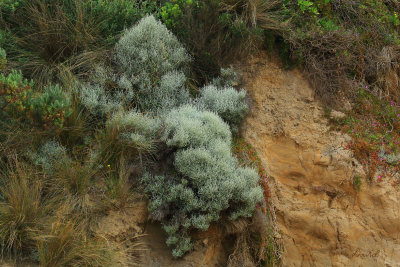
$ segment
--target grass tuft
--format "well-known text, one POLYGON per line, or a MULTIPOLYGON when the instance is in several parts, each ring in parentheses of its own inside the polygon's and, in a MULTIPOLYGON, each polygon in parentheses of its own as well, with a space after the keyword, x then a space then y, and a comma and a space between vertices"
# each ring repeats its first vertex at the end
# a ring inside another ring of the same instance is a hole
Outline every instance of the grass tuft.
POLYGON ((0 211, 0 238, 2 253, 8 253, 17 254, 33 247, 38 233, 42 226, 43 220, 50 212, 50 205, 42 197, 43 191, 42 182, 38 173, 33 169, 13 158, 8 169, 0 174, 2 184, 0 188, 1 192, 0 211))
POLYGON ((49 234, 41 236, 37 246, 38 250, 40 265, 42 267, 65 266, 91 266, 95 267, 106 266, 114 266, 114 255, 112 250, 105 239, 88 236, 83 225, 75 220, 64 221, 59 219, 51 225, 49 234))

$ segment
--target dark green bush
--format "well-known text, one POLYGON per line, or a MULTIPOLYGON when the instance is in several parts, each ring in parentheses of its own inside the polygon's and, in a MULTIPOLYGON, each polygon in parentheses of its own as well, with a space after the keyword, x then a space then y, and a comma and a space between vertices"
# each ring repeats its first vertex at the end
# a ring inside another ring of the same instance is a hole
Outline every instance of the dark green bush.
POLYGON ((21 72, 13 70, 9 75, 0 74, 0 104, 2 107, 2 114, 3 118, 8 117, 27 121, 44 128, 48 129, 53 127, 62 128, 64 121, 71 113, 70 101, 68 96, 63 92, 60 86, 56 85, 50 85, 45 87, 43 92, 35 92, 32 90, 33 82, 23 78, 21 72))
POLYGON ((59 128, 63 128, 64 123, 65 119, 71 115, 71 103, 69 98, 62 90, 60 86, 56 85, 49 85, 44 88, 44 92, 38 94, 30 100, 30 103, 32 111, 32 116, 46 128, 52 127, 53 125, 59 128))
POLYGON ((355 96, 357 83, 361 82, 374 83, 383 88, 381 78, 385 72, 395 69, 388 65, 387 61, 398 62, 398 53, 395 48, 400 42, 398 31, 399 22, 397 13, 400 7, 391 1, 373 0, 347 0, 343 1, 331 0, 302 1, 292 0, 284 0, 276 8, 276 12, 285 23, 278 30, 274 31, 274 36, 279 36, 281 53, 283 47, 289 48, 285 54, 291 58, 293 62, 300 62, 305 66, 319 96, 332 103, 332 99, 338 99, 340 95, 350 97, 355 96), (393 49, 393 53, 387 53, 393 49))
POLYGON ((148 14, 157 14, 158 9, 156 0, 139 1, 125 0, 93 0, 87 1, 88 5, 88 13, 92 15, 92 16, 101 20, 100 29, 102 37, 108 39, 112 45, 116 41, 120 33, 125 29, 130 27, 148 14))
POLYGON ((28 101, 28 98, 31 98, 33 94, 32 90, 33 82, 23 78, 22 73, 18 71, 13 70, 9 75, 0 74, 0 103, 2 115, 3 119, 6 115, 19 118, 22 114, 26 115, 30 108, 28 101))
POLYGON ((256 51, 259 44, 262 39, 263 33, 261 28, 246 19, 247 15, 243 8, 238 7, 239 5, 233 4, 234 8, 223 0, 209 0, 203 1, 181 0, 179 1, 167 1, 161 9, 161 19, 178 38, 187 47, 188 51, 193 57, 192 71, 191 75, 197 85, 210 81, 219 74, 220 68, 233 62, 244 58, 252 52, 256 51))

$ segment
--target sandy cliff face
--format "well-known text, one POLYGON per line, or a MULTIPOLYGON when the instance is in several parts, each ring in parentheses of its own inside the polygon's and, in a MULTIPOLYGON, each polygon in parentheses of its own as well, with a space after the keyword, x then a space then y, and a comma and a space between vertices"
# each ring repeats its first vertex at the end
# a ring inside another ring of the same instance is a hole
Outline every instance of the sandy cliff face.
POLYGON ((247 71, 246 88, 252 99, 252 109, 244 125, 244 138, 256 148, 268 170, 271 180, 272 199, 275 206, 278 226, 280 233, 278 237, 283 246, 282 261, 283 266, 400 266, 400 191, 388 177, 381 183, 363 181, 360 192, 356 194, 351 182, 355 174, 363 174, 362 169, 349 152, 344 148, 350 137, 330 131, 323 113, 323 105, 314 99, 313 91, 307 81, 298 70, 284 71, 278 64, 264 57, 251 62, 252 70, 247 71))

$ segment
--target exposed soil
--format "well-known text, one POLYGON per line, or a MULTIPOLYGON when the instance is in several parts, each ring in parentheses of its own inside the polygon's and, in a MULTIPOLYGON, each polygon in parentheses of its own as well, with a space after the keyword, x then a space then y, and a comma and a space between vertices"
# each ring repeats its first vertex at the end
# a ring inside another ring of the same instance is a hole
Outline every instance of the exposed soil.
MULTIPOLYGON (((267 169, 271 180, 272 200, 275 206, 279 232, 277 236, 283 246, 282 259, 282 266, 400 266, 400 190, 388 177, 381 183, 363 181, 360 192, 356 192, 352 185, 352 177, 356 174, 363 176, 363 169, 345 147, 350 137, 337 132, 330 131, 328 123, 324 116, 323 105, 314 98, 314 91, 299 70, 283 70, 278 61, 263 56, 251 61, 250 67, 246 72, 246 88, 252 99, 251 111, 244 124, 244 138, 255 147, 267 169)), ((342 116, 341 112, 333 112, 337 116, 342 116)))
POLYGON ((112 211, 97 223, 96 234, 104 237, 111 242, 113 242, 115 247, 123 246, 119 262, 121 266, 171 267, 199 267, 203 266, 218 267, 225 267, 227 260, 229 248, 224 246, 224 238, 220 229, 216 226, 211 226, 208 231, 196 233, 193 237, 194 245, 194 250, 181 259, 173 259, 171 251, 165 243, 166 239, 166 235, 160 224, 155 222, 148 221, 147 202, 143 200, 135 203, 132 207, 127 207, 120 211, 112 211))

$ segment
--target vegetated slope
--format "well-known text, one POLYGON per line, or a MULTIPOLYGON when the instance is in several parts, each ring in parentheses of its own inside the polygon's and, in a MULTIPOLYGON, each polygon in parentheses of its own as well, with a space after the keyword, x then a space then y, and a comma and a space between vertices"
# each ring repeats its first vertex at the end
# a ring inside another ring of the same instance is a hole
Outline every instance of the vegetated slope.
MULTIPOLYGON (((362 167, 354 160, 350 151, 345 148, 351 137, 329 130, 328 123, 324 116, 324 106, 314 98, 314 91, 299 70, 284 71, 280 64, 263 56, 250 62, 251 69, 247 71, 247 89, 253 100, 251 111, 245 122, 243 134, 246 140, 256 148, 269 173, 272 197, 276 210, 276 215, 280 233, 278 237, 283 246, 282 266, 396 266, 400 260, 400 224, 398 219, 400 214, 400 193, 392 178, 370 183, 364 180, 358 193, 353 186, 353 177, 366 177, 362 167)), ((345 115, 334 110, 333 115, 339 117, 345 115)), ((351 106, 343 102, 344 106, 351 106)))

